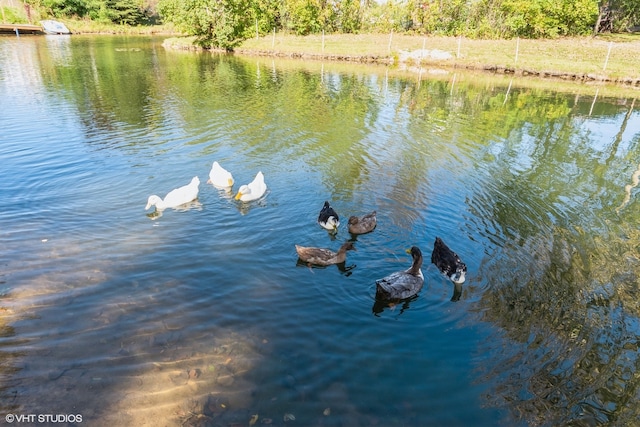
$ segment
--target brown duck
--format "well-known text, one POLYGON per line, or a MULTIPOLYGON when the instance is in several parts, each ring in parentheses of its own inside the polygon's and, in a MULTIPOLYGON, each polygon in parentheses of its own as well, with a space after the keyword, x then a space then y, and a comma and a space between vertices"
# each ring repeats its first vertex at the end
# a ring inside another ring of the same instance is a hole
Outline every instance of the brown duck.
POLYGON ((295 245, 298 256, 301 260, 310 264, 324 266, 344 263, 346 259, 346 252, 349 250, 356 250, 356 249, 352 242, 348 241, 343 244, 337 252, 324 248, 306 247, 295 245))
POLYGON ((361 216, 351 216, 348 221, 348 229, 351 234, 363 234, 368 233, 374 230, 377 224, 376 212, 375 210, 368 214, 361 216))

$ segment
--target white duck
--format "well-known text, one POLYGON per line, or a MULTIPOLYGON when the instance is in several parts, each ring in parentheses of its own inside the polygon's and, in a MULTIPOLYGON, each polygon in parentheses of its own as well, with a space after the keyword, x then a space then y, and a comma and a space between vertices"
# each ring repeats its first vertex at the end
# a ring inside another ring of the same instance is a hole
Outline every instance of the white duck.
POLYGON ((191 181, 190 184, 180 187, 171 191, 165 196, 164 200, 156 195, 151 195, 148 200, 145 210, 148 210, 150 207, 155 205, 157 210, 161 211, 167 208, 173 208, 187 203, 197 198, 199 190, 200 179, 195 175, 191 181))
POLYGON ((242 185, 239 189, 238 193, 235 197, 236 200, 247 201, 257 200, 265 194, 267 187, 264 181, 264 177, 261 171, 259 171, 253 181, 247 185, 242 185))
POLYGON ((230 190, 234 183, 233 177, 231 173, 219 165, 218 161, 214 161, 211 170, 209 174, 209 180, 206 182, 212 184, 218 188, 230 190))

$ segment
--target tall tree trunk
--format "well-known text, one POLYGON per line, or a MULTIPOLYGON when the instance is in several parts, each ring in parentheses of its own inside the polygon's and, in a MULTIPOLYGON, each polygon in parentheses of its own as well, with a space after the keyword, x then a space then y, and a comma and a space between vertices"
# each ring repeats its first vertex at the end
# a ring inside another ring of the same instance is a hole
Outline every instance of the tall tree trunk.
POLYGON ((603 14, 603 6, 599 6, 599 12, 596 23, 595 24, 593 34, 594 38, 599 32, 599 29, 603 14))

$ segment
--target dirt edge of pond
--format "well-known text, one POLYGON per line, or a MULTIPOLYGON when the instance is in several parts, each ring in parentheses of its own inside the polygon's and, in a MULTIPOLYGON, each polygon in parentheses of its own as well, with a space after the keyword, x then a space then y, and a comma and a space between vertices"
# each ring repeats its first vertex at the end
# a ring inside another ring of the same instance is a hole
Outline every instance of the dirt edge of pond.
MULTIPOLYGON (((412 63, 416 66, 436 66, 448 69, 463 69, 475 71, 482 71, 500 74, 511 74, 519 76, 528 76, 588 82, 586 81, 622 84, 640 87, 640 78, 627 77, 615 78, 602 74, 586 73, 576 73, 547 70, 538 70, 510 67, 502 65, 488 64, 461 64, 451 60, 423 60, 412 63)), ((386 56, 364 55, 315 54, 304 53, 246 49, 236 49, 234 53, 249 56, 269 56, 295 59, 318 60, 325 60, 390 65, 397 63, 406 63, 401 61, 395 61, 393 57, 386 56)))

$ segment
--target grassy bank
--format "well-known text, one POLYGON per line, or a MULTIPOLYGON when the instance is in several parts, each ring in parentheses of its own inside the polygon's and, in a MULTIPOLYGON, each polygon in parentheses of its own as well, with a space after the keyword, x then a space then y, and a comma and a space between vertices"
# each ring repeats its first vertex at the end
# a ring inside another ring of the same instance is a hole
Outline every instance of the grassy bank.
POLYGON ((637 63, 640 56, 640 35, 623 37, 574 38, 551 40, 476 40, 461 38, 412 36, 395 34, 331 35, 315 35, 303 37, 279 34, 246 40, 237 50, 238 53, 324 59, 331 59, 366 62, 397 63, 401 62, 444 67, 486 70, 497 72, 560 78, 574 80, 588 80, 640 85, 640 68, 637 63))
MULTIPOLYGON (((550 40, 513 39, 509 40, 479 40, 451 37, 413 36, 401 34, 340 34, 299 36, 283 33, 277 33, 246 40, 235 50, 241 54, 388 64, 419 65, 458 69, 482 70, 508 74, 561 78, 566 80, 611 82, 640 87, 640 68, 637 63, 640 56, 640 34, 606 35, 597 37, 569 38, 550 40)), ((63 20, 73 33, 86 34, 165 34, 169 37, 179 34, 172 25, 134 27, 105 24, 88 20, 63 20)), ((180 49, 195 49, 192 37, 172 37, 166 42, 168 47, 180 49)))

